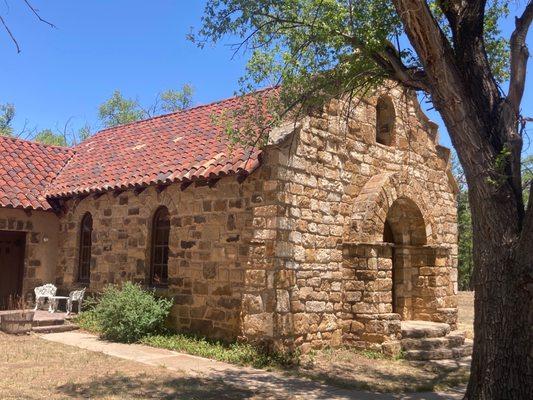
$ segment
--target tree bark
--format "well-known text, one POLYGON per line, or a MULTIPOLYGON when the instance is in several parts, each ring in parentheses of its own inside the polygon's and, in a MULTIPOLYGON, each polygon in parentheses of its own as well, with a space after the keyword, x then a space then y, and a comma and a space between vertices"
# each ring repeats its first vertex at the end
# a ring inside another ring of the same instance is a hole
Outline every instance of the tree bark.
MULTIPOLYGON (((514 105, 516 100, 503 98, 498 90, 488 64, 483 46, 482 30, 483 16, 479 11, 485 2, 441 2, 450 7, 445 10, 453 30, 454 47, 450 44, 436 22, 425 0, 393 0, 410 41, 420 58, 427 76, 429 91, 436 108, 442 116, 463 167, 468 185, 473 226, 475 303, 474 348, 470 380, 465 399, 533 399, 532 349, 533 339, 533 205, 525 212, 521 196, 521 181, 519 163, 522 141, 518 131, 518 111, 514 105)), ((530 21, 530 15, 526 13, 520 21, 530 21)))
POLYGON ((509 229, 509 220, 503 211, 506 203, 490 199, 480 199, 474 194, 470 198, 474 228, 474 274, 473 281, 475 293, 474 349, 472 361, 471 375, 465 399, 533 399, 531 360, 531 342, 532 287, 531 277, 533 254, 533 245, 530 241, 529 246, 521 246, 520 238, 509 229))

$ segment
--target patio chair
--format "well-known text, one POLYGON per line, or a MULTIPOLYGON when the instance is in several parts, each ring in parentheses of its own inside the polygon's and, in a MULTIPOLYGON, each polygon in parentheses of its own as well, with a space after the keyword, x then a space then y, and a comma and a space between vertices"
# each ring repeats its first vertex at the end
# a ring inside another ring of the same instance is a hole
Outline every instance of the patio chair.
POLYGON ((81 307, 84 296, 86 289, 87 288, 82 288, 84 289, 72 291, 69 293, 69 297, 67 301, 67 315, 71 314, 72 310, 73 302, 78 302, 78 315, 81 311, 81 307))
POLYGON ((53 284, 45 284, 45 285, 37 287, 34 289, 35 297, 35 306, 34 311, 38 310, 40 305, 42 307, 46 301, 47 299, 48 301, 50 297, 55 296, 57 289, 53 284))

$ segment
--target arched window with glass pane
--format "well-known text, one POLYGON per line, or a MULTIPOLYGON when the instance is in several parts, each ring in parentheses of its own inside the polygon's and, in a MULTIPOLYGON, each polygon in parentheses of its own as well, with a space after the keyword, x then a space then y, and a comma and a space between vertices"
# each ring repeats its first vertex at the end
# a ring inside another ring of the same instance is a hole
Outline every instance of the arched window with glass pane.
POLYGON ((157 286, 164 286, 168 284, 168 267, 169 243, 170 223, 168 209, 162 206, 157 209, 154 215, 152 226, 152 243, 151 252, 150 275, 150 284, 157 286))
POLYGON ((90 213, 86 213, 83 217, 81 222, 80 231, 80 241, 78 273, 78 281, 81 282, 88 283, 90 280, 90 267, 91 261, 92 239, 93 222, 92 217, 90 213))

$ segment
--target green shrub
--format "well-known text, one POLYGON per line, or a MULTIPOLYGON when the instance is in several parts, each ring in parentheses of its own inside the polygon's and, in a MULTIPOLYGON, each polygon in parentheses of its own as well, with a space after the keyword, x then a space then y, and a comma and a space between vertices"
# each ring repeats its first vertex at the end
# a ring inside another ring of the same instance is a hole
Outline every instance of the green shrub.
POLYGON ((79 319, 85 320, 87 326, 97 328, 103 338, 114 341, 128 343, 135 342, 147 335, 160 332, 172 306, 172 300, 156 298, 153 293, 144 290, 138 285, 128 282, 121 288, 112 285, 106 287, 99 298, 99 302, 93 309, 83 313, 88 315, 79 319))
POLYGON ((92 333, 99 333, 101 330, 96 313, 94 309, 89 309, 82 312, 75 317, 74 322, 82 329, 92 333))

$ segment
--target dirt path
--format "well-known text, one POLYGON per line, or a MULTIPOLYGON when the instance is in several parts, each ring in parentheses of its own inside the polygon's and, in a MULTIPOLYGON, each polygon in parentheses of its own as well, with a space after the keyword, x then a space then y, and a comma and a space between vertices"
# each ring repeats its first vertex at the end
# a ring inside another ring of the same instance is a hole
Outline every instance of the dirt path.
POLYGON ((189 355, 141 345, 129 345, 100 341, 95 336, 85 333, 75 332, 42 335, 43 339, 84 349, 152 366, 163 367, 168 370, 177 372, 192 379, 198 379, 205 382, 222 382, 235 390, 242 390, 248 392, 243 396, 236 396, 235 398, 307 399, 341 399, 380 400, 403 399, 408 400, 425 399, 429 400, 458 399, 462 397, 461 393, 448 394, 430 393, 402 394, 382 394, 338 388, 307 379, 289 376, 278 372, 271 372, 233 365, 189 355))

